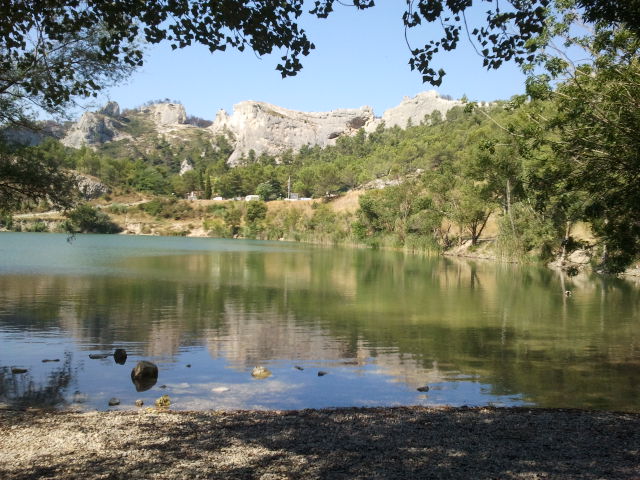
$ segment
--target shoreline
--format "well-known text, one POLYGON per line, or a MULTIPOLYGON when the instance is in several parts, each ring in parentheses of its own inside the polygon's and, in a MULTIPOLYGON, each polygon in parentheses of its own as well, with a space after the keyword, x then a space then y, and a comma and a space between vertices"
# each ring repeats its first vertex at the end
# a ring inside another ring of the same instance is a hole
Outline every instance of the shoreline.
POLYGON ((391 407, 387 408, 349 408, 289 411, 95 412, 84 413, 0 411, 0 477, 7 480, 42 478, 96 479, 101 478, 173 478, 322 479, 504 478, 523 479, 638 479, 640 474, 640 413, 533 408, 529 407, 503 408, 484 407, 466 408, 391 407))

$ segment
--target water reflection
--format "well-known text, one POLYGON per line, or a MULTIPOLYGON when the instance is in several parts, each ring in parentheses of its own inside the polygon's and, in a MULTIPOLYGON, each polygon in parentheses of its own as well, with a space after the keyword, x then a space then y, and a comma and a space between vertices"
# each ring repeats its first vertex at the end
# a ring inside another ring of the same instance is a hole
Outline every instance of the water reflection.
MULTIPOLYGON (((79 356, 125 346, 132 357, 156 359, 162 364, 159 383, 165 382, 175 395, 184 395, 185 406, 221 387, 218 376, 240 382, 233 391, 259 391, 262 404, 278 407, 296 396, 299 407, 314 406, 313 398, 324 397, 328 405, 383 403, 446 403, 531 402, 539 405, 639 410, 640 357, 639 294, 636 286, 621 280, 583 277, 566 278, 551 270, 450 259, 428 259, 392 253, 295 247, 281 251, 253 242, 248 249, 216 251, 209 242, 202 251, 168 249, 162 254, 144 255, 139 249, 127 256, 125 251, 109 258, 107 275, 104 261, 95 261, 100 274, 26 274, 15 272, 0 276, 0 332, 3 342, 20 345, 58 335, 71 340, 79 356), (323 391, 293 371, 294 364, 331 370, 323 391), (240 378, 258 364, 269 364, 278 383, 241 383, 240 378), (190 355, 195 355, 200 368, 184 371, 190 355), (417 395, 415 388, 427 384, 434 386, 427 395, 417 395), (350 392, 351 400, 343 398, 339 389, 350 392), (474 391, 463 392, 468 383, 474 391)), ((82 366, 85 378, 104 364, 85 362, 82 366)), ((0 354, 0 365, 12 364, 5 354, 0 354)), ((228 405, 222 398, 214 405, 228 405)))
POLYGON ((47 373, 44 379, 38 380, 29 371, 19 374, 13 373, 10 367, 0 367, 0 403, 21 407, 30 407, 47 408, 64 406, 67 402, 66 398, 73 378, 72 357, 69 353, 65 353, 65 358, 61 365, 47 373))

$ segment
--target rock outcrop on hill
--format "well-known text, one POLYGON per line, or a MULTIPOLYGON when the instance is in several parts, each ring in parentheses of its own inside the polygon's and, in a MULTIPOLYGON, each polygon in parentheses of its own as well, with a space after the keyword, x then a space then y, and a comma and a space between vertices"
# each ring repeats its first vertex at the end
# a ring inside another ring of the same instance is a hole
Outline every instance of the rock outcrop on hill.
POLYGON ((79 121, 73 124, 61 141, 65 145, 69 147, 78 148, 102 144, 114 140, 123 136, 121 132, 123 125, 119 119, 120 112, 119 105, 115 102, 108 102, 103 108, 96 112, 85 112, 81 117, 79 121))
MULTIPOLYGON (((413 125, 418 125, 425 120, 425 116, 431 115, 434 111, 438 111, 442 114, 443 118, 451 108, 462 105, 461 101, 445 99, 439 96, 435 90, 422 92, 413 97, 404 97, 401 103, 397 106, 389 109, 385 111, 380 120, 388 128, 396 126, 402 128, 406 128, 409 122, 413 125)), ((374 124, 370 125, 367 131, 372 131, 377 127, 378 121, 374 124)))
POLYGON ((148 116, 150 120, 154 122, 158 126, 171 126, 184 124, 186 120, 186 112, 183 105, 175 103, 157 103, 140 109, 141 113, 148 116))
POLYGON ((463 103, 440 97, 434 90, 418 94, 412 98, 405 98, 398 106, 385 111, 381 118, 375 117, 372 109, 367 106, 355 109, 340 109, 327 112, 304 112, 291 110, 263 102, 246 101, 235 104, 232 116, 221 109, 217 114, 215 120, 209 127, 203 128, 186 124, 187 116, 184 107, 177 103, 164 102, 145 106, 134 112, 121 113, 117 102, 110 102, 96 112, 87 112, 71 127, 62 141, 67 146, 78 148, 85 145, 94 146, 116 140, 128 138, 134 143, 150 136, 165 135, 171 139, 187 138, 195 130, 204 132, 213 138, 219 135, 225 135, 234 149, 228 160, 229 165, 237 165, 243 157, 249 157, 251 150, 258 156, 263 153, 277 156, 288 150, 296 151, 306 145, 323 147, 334 144, 339 137, 355 134, 361 128, 372 133, 382 122, 387 127, 405 128, 408 124, 418 125, 435 110, 445 114, 450 109, 463 103), (131 123, 134 118, 139 123, 135 135, 127 133, 127 124, 131 123), (146 125, 148 132, 140 134, 140 124, 146 125))
POLYGON ((362 107, 358 109, 341 109, 328 112, 303 112, 290 110, 263 102, 245 101, 235 105, 233 114, 229 115, 223 110, 219 111, 213 124, 208 128, 215 135, 226 135, 234 145, 234 150, 227 162, 232 165, 236 164, 252 150, 258 155, 262 153, 278 155, 289 149, 296 151, 306 145, 318 145, 322 147, 334 144, 338 137, 351 134, 375 120, 371 107, 362 107))
POLYGON ((84 199, 88 199, 86 200, 97 198, 109 192, 109 188, 98 179, 94 177, 85 174, 77 173, 76 178, 78 188, 84 199))

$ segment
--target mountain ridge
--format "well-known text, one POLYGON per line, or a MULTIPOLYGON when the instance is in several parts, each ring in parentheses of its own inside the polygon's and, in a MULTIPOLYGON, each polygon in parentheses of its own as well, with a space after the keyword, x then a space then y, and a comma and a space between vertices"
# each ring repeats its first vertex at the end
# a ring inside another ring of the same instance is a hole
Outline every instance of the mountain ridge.
POLYGON ((69 129, 61 140, 64 145, 75 148, 87 147, 94 148, 116 141, 124 141, 134 144, 150 136, 164 136, 188 141, 187 131, 195 132, 212 140, 222 135, 230 144, 233 150, 226 162, 231 166, 239 165, 245 158, 262 154, 278 156, 289 150, 296 151, 306 145, 323 147, 335 144, 339 137, 355 135, 361 128, 369 133, 382 126, 404 128, 408 125, 416 125, 424 121, 426 117, 437 111, 444 116, 453 107, 463 105, 461 101, 444 98, 433 90, 420 93, 413 97, 404 97, 400 104, 385 111, 381 117, 377 117, 371 107, 365 106, 358 108, 332 110, 327 112, 308 112, 293 110, 264 102, 249 100, 234 104, 232 115, 220 109, 211 125, 205 127, 189 124, 184 106, 176 102, 161 102, 122 112, 116 102, 110 102, 96 112, 85 112, 69 129))

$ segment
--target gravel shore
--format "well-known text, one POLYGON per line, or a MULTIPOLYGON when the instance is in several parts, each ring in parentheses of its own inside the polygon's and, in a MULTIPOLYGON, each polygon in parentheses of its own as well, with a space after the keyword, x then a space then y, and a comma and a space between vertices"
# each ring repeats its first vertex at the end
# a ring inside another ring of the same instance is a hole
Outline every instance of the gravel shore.
POLYGON ((455 479, 640 479, 640 414, 589 411, 518 408, 442 408, 401 407, 397 408, 356 408, 300 411, 164 412, 142 409, 137 412, 92 412, 88 413, 0 411, 0 478, 5 480, 42 478, 69 479, 186 479, 197 478, 230 479, 455 479))

